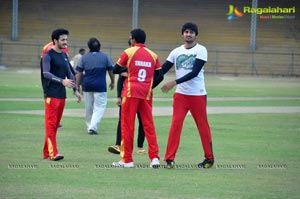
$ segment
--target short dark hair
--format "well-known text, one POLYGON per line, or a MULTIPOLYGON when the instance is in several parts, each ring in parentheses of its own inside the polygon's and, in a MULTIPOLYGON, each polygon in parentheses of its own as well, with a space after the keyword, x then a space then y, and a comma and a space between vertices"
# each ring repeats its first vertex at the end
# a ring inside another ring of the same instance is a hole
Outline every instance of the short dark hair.
POLYGON ((198 28, 196 24, 194 23, 189 22, 185 23, 182 27, 181 33, 183 34, 183 32, 187 29, 189 29, 195 32, 196 36, 198 35, 198 28))
POLYGON ((140 29, 133 29, 131 32, 131 38, 136 40, 137 43, 141 43, 144 44, 146 40, 146 32, 145 34, 144 30, 140 29))
POLYGON ((85 52, 85 49, 84 48, 80 48, 78 52, 81 53, 85 52))
POLYGON ((101 47, 101 45, 98 39, 96 38, 90 38, 87 44, 90 50, 90 52, 99 52, 101 47))
POLYGON ((57 29, 52 32, 51 38, 53 43, 54 43, 54 40, 58 40, 61 35, 69 35, 69 31, 65 29, 61 28, 59 29, 57 29))

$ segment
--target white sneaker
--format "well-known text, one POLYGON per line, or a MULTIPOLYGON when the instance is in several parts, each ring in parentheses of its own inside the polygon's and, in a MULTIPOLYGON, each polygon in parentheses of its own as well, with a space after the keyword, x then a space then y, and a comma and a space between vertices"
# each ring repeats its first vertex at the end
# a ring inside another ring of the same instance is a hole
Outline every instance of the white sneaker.
POLYGON ((134 166, 134 162, 124 163, 126 162, 120 161, 118 162, 113 162, 112 165, 116 167, 133 168, 134 166))
POLYGON ((150 167, 153 168, 158 168, 160 165, 159 159, 157 158, 153 158, 150 164, 150 167))

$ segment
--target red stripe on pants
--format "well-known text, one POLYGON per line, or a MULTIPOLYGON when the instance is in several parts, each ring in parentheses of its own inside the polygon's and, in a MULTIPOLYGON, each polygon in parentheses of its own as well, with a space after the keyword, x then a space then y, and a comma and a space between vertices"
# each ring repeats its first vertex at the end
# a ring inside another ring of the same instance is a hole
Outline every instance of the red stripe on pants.
POLYGON ((58 153, 56 139, 57 130, 61 120, 65 104, 65 99, 51 98, 46 98, 44 99, 45 105, 45 138, 43 152, 45 160, 47 158, 53 159, 58 153))
POLYGON ((205 158, 213 159, 212 142, 212 138, 210 129, 209 124, 207 119, 206 104, 206 96, 190 96, 177 93, 174 94, 173 109, 173 113, 171 126, 169 134, 167 147, 165 156, 164 160, 174 160, 179 146, 181 133, 183 126, 183 122, 189 110, 196 124, 201 140, 205 158))
POLYGON ((137 111, 139 111, 140 115, 143 125, 145 133, 146 138, 148 142, 148 154, 151 161, 154 158, 159 158, 158 154, 159 150, 153 118, 152 113, 152 100, 148 100, 135 98, 123 98, 121 111, 121 129, 122 133, 121 150, 121 154, 122 160, 126 163, 133 162, 132 154, 133 150, 134 142, 134 134, 135 120, 137 111))

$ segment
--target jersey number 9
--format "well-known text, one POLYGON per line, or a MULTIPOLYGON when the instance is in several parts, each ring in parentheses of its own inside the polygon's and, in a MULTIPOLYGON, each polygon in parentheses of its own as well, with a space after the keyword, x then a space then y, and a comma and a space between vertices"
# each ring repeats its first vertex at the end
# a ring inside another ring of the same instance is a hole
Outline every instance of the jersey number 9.
POLYGON ((146 77, 146 70, 144 69, 140 69, 138 73, 138 79, 137 77, 138 81, 143 82, 145 81, 146 77))

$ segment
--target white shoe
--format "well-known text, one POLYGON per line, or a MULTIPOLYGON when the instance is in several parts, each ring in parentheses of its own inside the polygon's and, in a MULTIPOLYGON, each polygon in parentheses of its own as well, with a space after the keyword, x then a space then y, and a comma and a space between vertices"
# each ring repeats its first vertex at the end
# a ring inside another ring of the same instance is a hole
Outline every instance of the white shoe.
POLYGON ((116 167, 133 168, 134 166, 134 162, 124 163, 126 162, 120 161, 118 162, 113 162, 112 165, 116 167))
POLYGON ((153 158, 150 164, 150 167, 153 168, 158 168, 160 165, 159 159, 157 158, 153 158))

